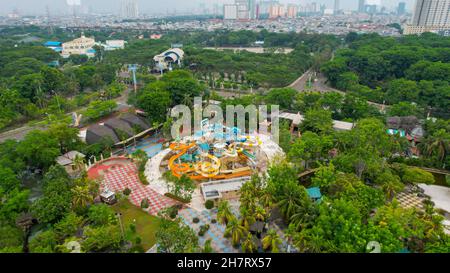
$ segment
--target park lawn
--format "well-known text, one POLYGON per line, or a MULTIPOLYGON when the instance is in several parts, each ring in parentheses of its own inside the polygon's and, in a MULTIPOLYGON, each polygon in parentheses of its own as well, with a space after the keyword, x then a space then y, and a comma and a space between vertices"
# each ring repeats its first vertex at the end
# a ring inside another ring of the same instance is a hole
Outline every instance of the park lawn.
POLYGON ((123 224, 125 229, 133 222, 136 226, 136 231, 138 235, 142 238, 142 245, 146 251, 152 247, 156 243, 155 235, 158 228, 160 224, 160 220, 159 218, 149 214, 140 208, 135 206, 129 202, 130 201, 126 199, 120 201, 113 206, 113 208, 116 212, 120 212, 122 215, 123 224))

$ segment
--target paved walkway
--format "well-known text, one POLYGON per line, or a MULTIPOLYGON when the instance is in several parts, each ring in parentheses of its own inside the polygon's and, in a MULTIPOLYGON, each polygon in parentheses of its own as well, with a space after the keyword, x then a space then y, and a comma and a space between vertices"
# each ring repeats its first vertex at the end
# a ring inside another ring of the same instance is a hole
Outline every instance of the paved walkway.
POLYGON ((201 225, 210 224, 210 229, 206 232, 204 236, 199 236, 199 243, 202 247, 207 239, 212 239, 211 245, 215 253, 237 253, 241 251, 233 247, 230 238, 225 238, 223 235, 225 231, 225 226, 218 223, 213 224, 211 221, 212 219, 216 219, 217 215, 217 209, 199 211, 191 208, 187 208, 180 211, 179 213, 184 223, 192 228, 197 234, 199 230, 201 225), (197 218, 200 220, 199 223, 193 223, 193 218, 197 218))
POLYGON ((424 189, 424 194, 429 196, 434 203, 436 208, 441 209, 449 213, 450 213, 450 188, 442 186, 433 185, 419 184, 420 188, 424 189))
POLYGON ((153 215, 157 215, 160 210, 177 204, 176 201, 158 193, 150 188, 142 184, 139 180, 137 167, 132 163, 129 164, 115 167, 108 170, 103 179, 102 187, 108 187, 111 191, 120 192, 127 188, 131 189, 131 193, 129 197, 131 203, 132 203, 136 206, 140 207, 143 199, 147 198, 149 203, 149 208, 144 210, 153 215))

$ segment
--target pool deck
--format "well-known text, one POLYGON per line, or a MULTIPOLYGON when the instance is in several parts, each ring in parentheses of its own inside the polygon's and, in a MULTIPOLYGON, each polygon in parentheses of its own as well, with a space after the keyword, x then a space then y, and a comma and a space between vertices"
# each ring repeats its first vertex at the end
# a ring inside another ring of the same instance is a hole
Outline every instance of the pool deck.
POLYGON ((430 196, 431 200, 435 203, 435 207, 439 209, 445 210, 448 213, 450 213, 450 188, 442 186, 433 185, 419 184, 419 187, 423 189, 425 194, 426 195, 430 196))

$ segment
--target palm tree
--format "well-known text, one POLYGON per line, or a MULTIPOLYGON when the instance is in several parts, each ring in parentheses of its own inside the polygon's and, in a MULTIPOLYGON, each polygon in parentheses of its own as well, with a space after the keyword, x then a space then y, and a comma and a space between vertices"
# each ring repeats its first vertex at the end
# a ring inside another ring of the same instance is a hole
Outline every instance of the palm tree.
POLYGON ((258 205, 255 209, 254 214, 255 219, 259 221, 263 221, 264 222, 266 218, 267 213, 265 209, 263 207, 259 206, 258 205))
POLYGON ((284 234, 288 242, 289 243, 287 244, 292 246, 293 242, 293 239, 297 231, 295 225, 291 224, 289 224, 288 228, 284 230, 284 234))
POLYGON ((219 223, 227 225, 230 220, 234 218, 235 218, 232 212, 229 204, 228 201, 224 200, 218 204, 218 208, 217 217, 219 223))
POLYGON ((73 163, 77 170, 81 170, 80 171, 84 169, 85 167, 85 165, 84 158, 77 154, 74 159, 73 162, 73 163))
POLYGON ((319 235, 313 234, 311 235, 301 232, 294 234, 294 241, 295 245, 301 252, 312 253, 321 253, 326 240, 325 240, 319 235))
POLYGON ((445 162, 446 157, 447 157, 450 150, 450 140, 447 135, 444 129, 438 131, 431 136, 427 137, 427 138, 424 144, 424 149, 425 153, 429 156, 436 154, 437 157, 440 162, 445 162))
POLYGON ((246 228, 240 224, 236 218, 232 218, 228 223, 224 234, 225 236, 229 236, 231 235, 233 245, 236 246, 240 243, 242 237, 248 232, 246 228))
POLYGON ((191 96, 189 94, 185 94, 183 95, 182 104, 183 104, 189 107, 190 108, 191 108, 193 104, 191 96))
POLYGON ((282 242, 281 238, 279 236, 275 230, 272 229, 268 231, 266 236, 262 239, 263 248, 266 250, 270 250, 273 253, 277 253, 280 251, 279 246, 282 242))
POLYGON ((257 247, 254 241, 254 239, 251 233, 248 233, 246 238, 242 243, 242 248, 243 252, 248 253, 254 253, 257 249, 257 247))
POLYGON ((267 189, 265 190, 264 190, 260 198, 260 201, 267 213, 271 209, 274 203, 272 192, 271 194, 267 189))
POLYGON ((89 187, 85 186, 76 186, 71 190, 73 195, 72 200, 72 204, 74 208, 82 208, 93 202, 93 198, 90 192, 89 187))
POLYGON ((246 191, 241 191, 240 200, 241 206, 249 208, 253 208, 255 205, 255 198, 250 192, 246 191))
POLYGON ((209 239, 205 241, 204 246, 202 252, 205 253, 213 253, 213 249, 211 245, 212 241, 213 240, 209 239))
POLYGON ((297 211, 299 204, 301 204, 301 200, 300 196, 297 191, 293 190, 289 187, 286 187, 284 191, 283 190, 283 194, 280 198, 280 200, 277 204, 281 212, 284 216, 286 219, 290 219, 297 211))
POLYGON ((305 228, 309 227, 313 223, 316 216, 316 213, 314 207, 310 204, 306 204, 302 206, 297 206, 296 211, 290 218, 290 221, 296 229, 298 231, 305 228))
POLYGON ((400 182, 396 182, 392 180, 388 180, 382 185, 382 189, 386 195, 387 199, 390 201, 394 198, 395 194, 403 189, 403 184, 400 182))
POLYGON ((247 229, 248 230, 250 229, 250 225, 251 225, 256 221, 254 216, 251 210, 248 208, 244 206, 241 206, 240 212, 241 218, 241 225, 247 229))

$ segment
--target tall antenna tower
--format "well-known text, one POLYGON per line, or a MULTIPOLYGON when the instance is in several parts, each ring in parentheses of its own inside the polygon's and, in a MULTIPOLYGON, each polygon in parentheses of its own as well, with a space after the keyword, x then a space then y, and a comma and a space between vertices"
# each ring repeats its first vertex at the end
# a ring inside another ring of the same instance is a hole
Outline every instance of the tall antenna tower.
POLYGON ((54 32, 53 26, 51 22, 51 18, 50 9, 48 5, 46 7, 46 16, 48 31, 51 36, 54 32))

